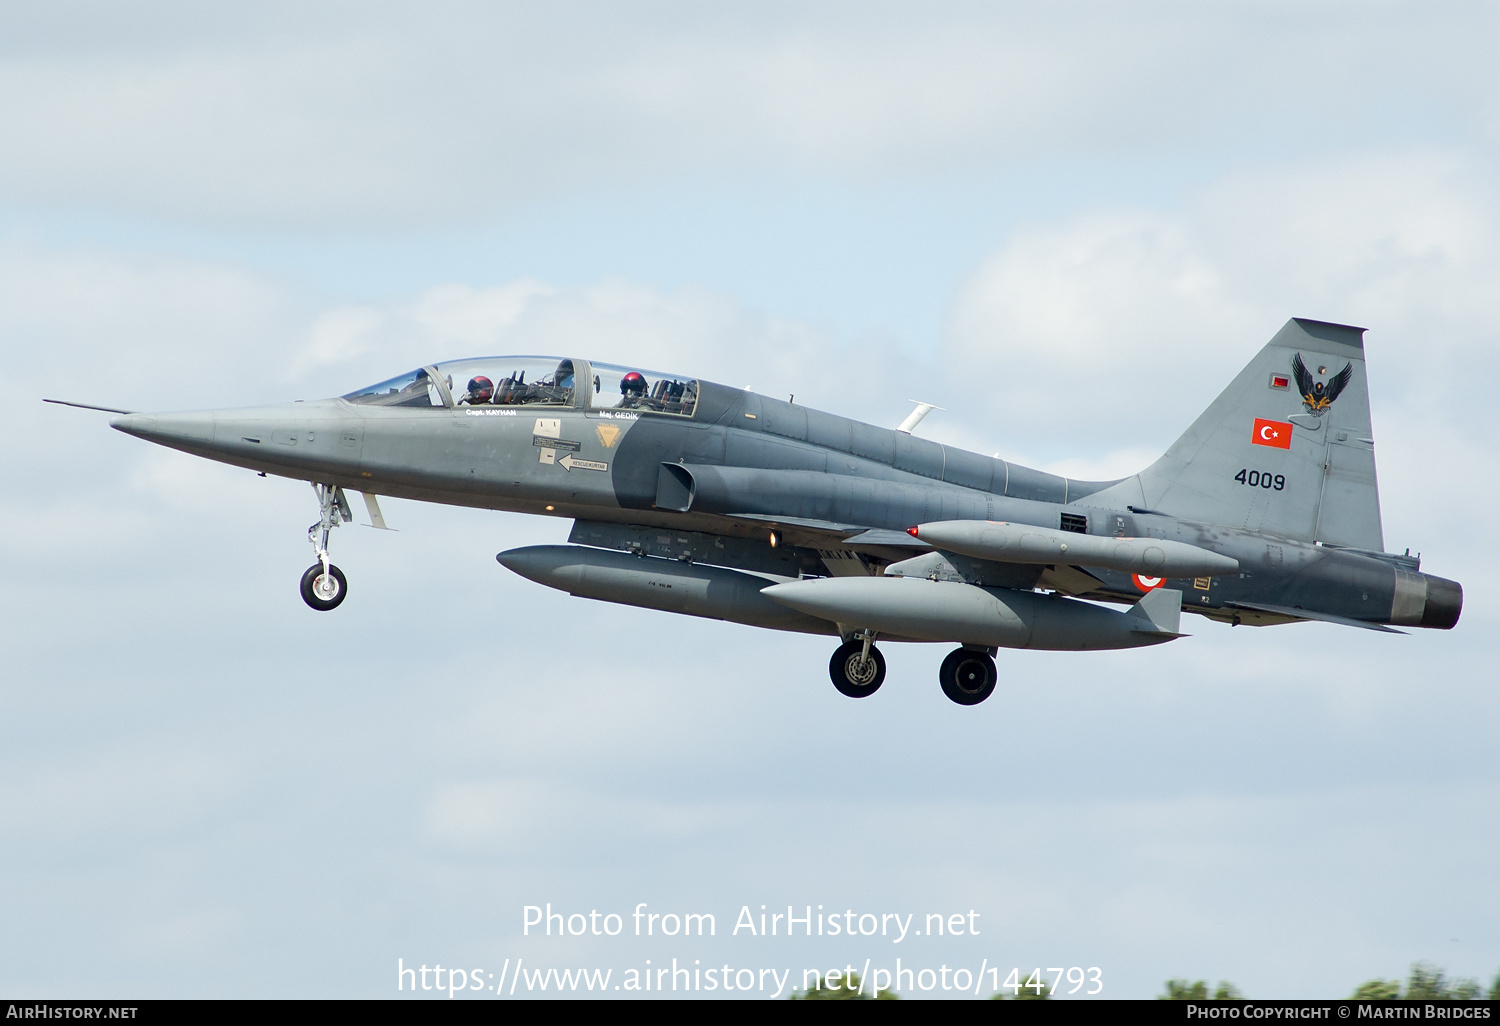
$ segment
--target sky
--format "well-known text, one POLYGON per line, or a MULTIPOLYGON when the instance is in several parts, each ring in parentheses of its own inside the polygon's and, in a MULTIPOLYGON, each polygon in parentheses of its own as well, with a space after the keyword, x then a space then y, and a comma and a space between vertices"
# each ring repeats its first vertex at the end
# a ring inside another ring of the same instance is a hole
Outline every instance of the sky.
POLYGON ((517 967, 611 970, 609 987, 676 961, 756 986, 708 997, 785 996, 805 969, 940 970, 894 984, 907 997, 953 998, 960 967, 985 997, 1015 968, 1076 968, 1107 997, 1154 997, 1169 977, 1228 979, 1250 997, 1337 997, 1421 960, 1487 983, 1500 968, 1500 760, 1495 743, 1497 461, 1488 442, 1500 314, 1500 79, 1490 53, 1500 16, 1493 4, 1308 2, 1181 3, 53 3, 0 9, 0 477, 0 993, 41 997, 405 997, 503 998, 517 967), (493 562, 503 548, 566 540, 568 522, 386 500, 387 534, 349 526, 333 536, 350 597, 335 613, 312 613, 296 595, 316 506, 309 488, 147 445, 43 397, 141 410, 230 407, 334 395, 443 358, 538 351, 680 371, 889 426, 917 399, 939 404, 920 434, 1087 479, 1130 474, 1156 458, 1291 315, 1365 326, 1386 544, 1466 587, 1459 627, 1394 636, 1310 623, 1257 630, 1184 619, 1191 637, 1156 649, 1090 654, 1000 652, 997 694, 971 710, 944 700, 934 677, 944 646, 885 646, 890 672, 879 695, 853 703, 828 684, 829 641, 592 602, 534 586, 493 562), (960 935, 764 937, 733 926, 762 907, 863 916, 969 915, 960 935), (538 936, 526 908, 622 915, 620 935, 538 936), (644 912, 714 914, 714 937, 634 936, 644 912), (442 964, 443 993, 401 978, 398 968, 442 964))

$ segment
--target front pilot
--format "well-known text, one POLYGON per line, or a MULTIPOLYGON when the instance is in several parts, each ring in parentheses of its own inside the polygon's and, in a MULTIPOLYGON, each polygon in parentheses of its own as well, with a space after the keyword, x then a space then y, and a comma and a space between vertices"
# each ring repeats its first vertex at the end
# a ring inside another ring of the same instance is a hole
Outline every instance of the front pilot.
POLYGON ((493 384, 489 378, 484 376, 476 376, 469 381, 465 397, 460 400, 460 405, 470 405, 491 404, 494 392, 493 384))

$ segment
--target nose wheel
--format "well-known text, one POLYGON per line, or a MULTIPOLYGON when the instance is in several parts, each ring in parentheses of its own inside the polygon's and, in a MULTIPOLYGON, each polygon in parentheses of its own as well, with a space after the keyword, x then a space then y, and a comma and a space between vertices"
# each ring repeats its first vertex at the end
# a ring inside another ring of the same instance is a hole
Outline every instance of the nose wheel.
POLYGON ((886 667, 883 655, 873 646, 874 634, 868 631, 862 636, 858 637, 837 648, 830 662, 830 676, 835 687, 841 694, 851 698, 863 698, 874 694, 880 687, 885 677, 886 667))
POLYGON ((967 648, 958 648, 946 657, 940 667, 939 677, 942 690, 948 698, 958 704, 968 706, 976 705, 987 699, 994 691, 998 674, 993 660, 986 652, 967 648))
POLYGON ((309 567, 302 577, 300 587, 301 594, 307 605, 316 610, 325 611, 335 608, 342 602, 347 592, 347 583, 344 573, 335 565, 329 563, 325 569, 324 563, 318 562, 309 567))
POLYGON ((328 552, 330 531, 341 524, 352 520, 352 512, 341 488, 314 482, 313 486, 320 508, 320 521, 310 526, 308 530, 309 542, 313 545, 318 561, 303 574, 300 586, 301 595, 308 606, 317 611, 328 611, 340 605, 347 593, 347 582, 342 570, 330 563, 328 552))

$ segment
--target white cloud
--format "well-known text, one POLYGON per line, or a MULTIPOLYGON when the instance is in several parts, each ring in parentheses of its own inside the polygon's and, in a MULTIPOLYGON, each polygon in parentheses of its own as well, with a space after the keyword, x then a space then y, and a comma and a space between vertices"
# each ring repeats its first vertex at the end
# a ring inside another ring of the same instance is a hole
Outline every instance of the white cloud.
POLYGON ((1496 362, 1489 339, 1500 326, 1500 308, 1486 284, 1500 274, 1495 195, 1455 154, 1416 153, 1370 155, 1241 171, 1189 198, 1177 212, 1111 208, 1080 214, 1065 223, 1020 231, 977 270, 955 298, 946 351, 950 363, 975 369, 1004 419, 1029 448, 1048 437, 1076 447, 1127 426, 1132 438, 1166 444, 1182 430, 1290 315, 1307 316, 1368 326, 1378 425, 1410 396, 1438 397, 1477 389, 1496 362))
POLYGON ((565 787, 544 780, 516 779, 446 783, 437 789, 427 803, 424 828, 428 841, 440 847, 491 854, 501 852, 521 853, 570 847, 586 836, 649 838, 665 843, 678 843, 731 826, 743 826, 751 812, 713 801, 673 801, 663 798, 627 798, 590 788, 565 787))
MULTIPOLYGON (((23 377, 36 395, 136 408, 135 404, 163 409, 223 405, 223 396, 236 393, 245 401, 257 385, 272 380, 269 368, 288 358, 286 332, 300 313, 284 288, 243 269, 203 260, 149 256, 134 252, 44 248, 15 242, 0 248, 0 335, 5 341, 7 372, 23 377)), ((21 411, 11 406, 0 417, 16 416, 21 411)))
POLYGON ((371 335, 381 327, 384 317, 380 311, 369 307, 343 307, 320 314, 311 326, 307 345, 291 369, 294 376, 299 376, 310 368, 347 363, 365 353, 371 344, 371 335))
POLYGON ((1219 352, 1212 344, 1257 327, 1199 247, 1183 217, 1139 212, 1105 212, 1081 217, 1063 228, 1039 229, 1019 234, 977 270, 954 303, 948 353, 954 364, 971 366, 992 393, 1004 417, 1035 432, 1039 426, 1077 436, 1068 423, 1080 421, 1094 429, 1122 416, 1150 421, 1194 415, 1211 396, 1193 396, 1184 386, 1183 368, 1206 363, 1220 378, 1236 356, 1219 352))
POLYGON ((816 174, 875 180, 909 176, 1002 174, 1011 161, 1221 144, 1274 117, 1287 144, 1307 149, 1366 134, 1404 103, 1414 124, 1436 103, 1463 125, 1488 125, 1497 90, 1481 71, 1489 17, 1479 10, 1388 7, 1352 19, 1340 4, 1291 10, 1265 4, 1164 6, 1148 11, 1085 3, 1054 7, 949 5, 920 10, 847 4, 755 5, 736 10, 670 3, 642 9, 599 3, 550 8, 477 4, 419 13, 404 7, 309 5, 201 12, 86 4, 68 14, 6 13, 11 44, 0 56, 0 182, 10 195, 44 203, 102 204, 217 223, 380 224, 469 220, 575 190, 711 175, 816 174))
POLYGON ((1465 937, 1451 971, 1490 972, 1496 774, 1488 746, 1494 460, 1486 445, 1497 320, 1490 13, 1408 6, 1251 5, 889 8, 861 5, 397 8, 53 5, 0 13, 0 188, 23 217, 103 209, 125 221, 70 221, 71 236, 117 241, 42 246, 11 235, 0 249, 1 434, 5 707, 0 805, 20 827, 5 838, 0 916, 26 939, 3 962, 15 990, 377 994, 371 968, 511 946, 522 900, 621 905, 645 892, 724 911, 764 900, 985 908, 1007 958, 1092 950, 1109 968, 1109 994, 1147 996, 1170 974, 1227 975, 1253 994, 1336 993, 1465 937), (1290 314, 1368 323, 1388 541, 1424 548, 1428 569, 1471 584, 1460 628, 1397 638, 1310 624, 1258 631, 1195 622, 1192 639, 1136 653, 1002 653, 1003 693, 978 710, 952 708, 934 685, 938 646, 887 646, 891 677, 876 700, 847 703, 826 682, 827 642, 573 599, 514 578, 493 563, 497 549, 564 538, 566 523, 391 500, 385 514, 402 533, 342 530, 334 542, 353 589, 337 615, 312 614, 296 598, 313 504, 306 484, 257 478, 109 432, 99 415, 40 406, 43 392, 130 407, 219 406, 331 394, 440 358, 510 351, 568 353, 697 374, 877 422, 897 423, 912 396, 944 404, 922 433, 1089 477, 1124 473, 1158 452, 1290 314), (606 271, 437 275, 417 257, 352 299, 193 252, 297 244, 330 224, 376 230, 521 211, 585 246, 592 208, 540 201, 698 181, 776 191, 904 177, 931 191, 1028 166, 1065 169, 1074 158, 1098 172, 1073 195, 982 212, 999 236, 957 292, 937 369, 785 314, 784 293, 749 305, 734 290, 654 285, 697 280, 686 256, 657 279, 625 248, 606 271), (133 234, 140 212, 250 230, 188 239, 133 234), (1160 187, 1097 192, 1100 180, 1160 173, 1160 187), (1381 888, 1428 873, 1448 887, 1381 888))
POLYGON ((1410 342, 1429 354, 1450 348, 1473 349, 1473 340, 1435 337, 1434 328, 1447 332, 1458 325, 1488 331, 1500 325, 1500 304, 1483 284, 1500 264, 1500 251, 1494 243, 1498 201, 1491 176, 1469 156, 1452 151, 1416 149, 1350 154, 1334 160, 1303 162, 1232 174, 1204 191, 1191 207, 1200 243, 1233 289, 1264 304, 1268 298, 1325 310, 1324 319, 1347 319, 1381 333, 1428 331, 1410 342))
POLYGON ((70 767, 9 777, 0 789, 0 809, 14 826, 15 836, 65 843, 103 832, 122 837, 139 837, 177 828, 202 818, 243 784, 236 769, 221 753, 178 751, 163 755, 136 741, 115 744, 100 752, 80 753, 70 767))

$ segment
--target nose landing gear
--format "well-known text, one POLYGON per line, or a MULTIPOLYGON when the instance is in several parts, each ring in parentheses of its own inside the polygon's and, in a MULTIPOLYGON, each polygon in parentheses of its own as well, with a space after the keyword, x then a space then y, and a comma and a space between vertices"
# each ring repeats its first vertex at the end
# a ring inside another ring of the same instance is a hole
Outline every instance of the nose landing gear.
POLYGON ((313 545, 318 561, 303 574, 300 589, 304 601, 314 610, 327 611, 336 608, 347 595, 347 583, 344 573, 328 560, 329 532, 342 523, 352 521, 352 512, 341 488, 314 482, 313 487, 320 505, 320 521, 310 526, 308 530, 309 542, 313 545))
POLYGON ((326 570, 321 562, 310 566, 302 577, 300 588, 303 599, 311 608, 321 611, 331 610, 341 603, 347 591, 347 582, 344 574, 337 566, 329 564, 326 570))

